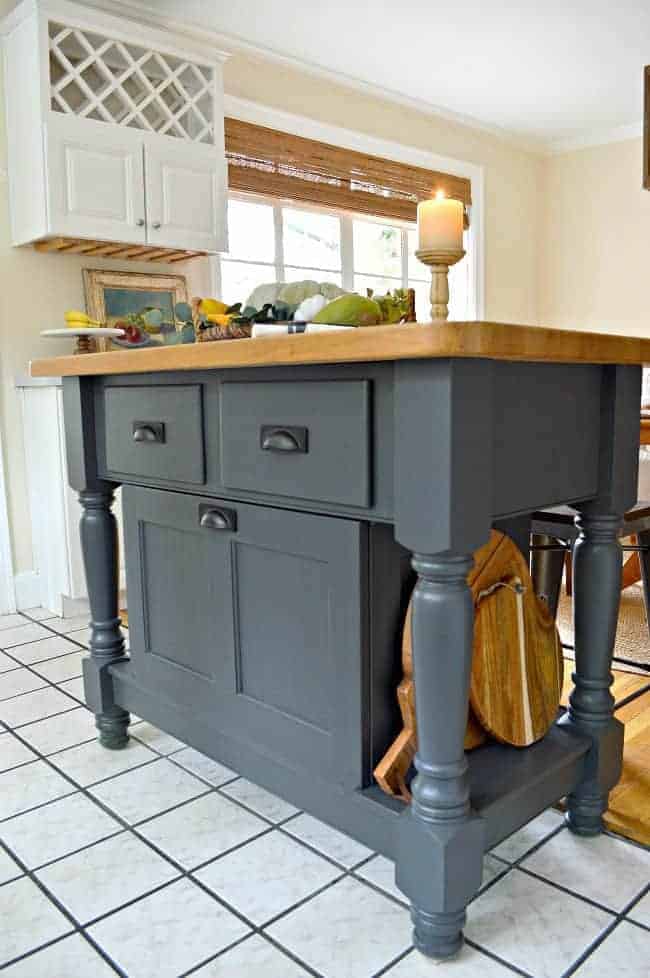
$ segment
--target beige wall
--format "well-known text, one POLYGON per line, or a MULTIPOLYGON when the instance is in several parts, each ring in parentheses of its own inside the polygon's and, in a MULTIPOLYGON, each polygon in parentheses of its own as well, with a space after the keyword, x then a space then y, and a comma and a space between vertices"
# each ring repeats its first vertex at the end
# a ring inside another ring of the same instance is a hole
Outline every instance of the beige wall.
POLYGON ((550 325, 597 330, 650 337, 650 192, 641 189, 642 144, 639 138, 550 157, 544 160, 540 191, 542 239, 539 292, 539 321, 550 325))
MULTIPOLYGON (((225 64, 226 92, 324 122, 485 166, 485 219, 486 317, 508 321, 532 323, 537 321, 537 270, 539 258, 538 197, 542 161, 488 134, 352 91, 322 80, 238 55, 225 64)), ((11 249, 9 242, 7 183, 0 178, 0 423, 8 490, 15 573, 31 570, 33 564, 19 402, 14 386, 15 375, 26 372, 29 359, 58 351, 57 342, 40 339, 39 330, 62 324, 65 308, 83 307, 82 267, 122 267, 134 270, 165 270, 165 266, 151 266, 35 253, 31 248, 11 249)), ((209 279, 204 261, 173 268, 187 273, 199 293, 209 279)), ((0 119, 0 173, 6 166, 6 140, 0 119)), ((14 5, 10 0, 0 0, 0 15, 14 5)))

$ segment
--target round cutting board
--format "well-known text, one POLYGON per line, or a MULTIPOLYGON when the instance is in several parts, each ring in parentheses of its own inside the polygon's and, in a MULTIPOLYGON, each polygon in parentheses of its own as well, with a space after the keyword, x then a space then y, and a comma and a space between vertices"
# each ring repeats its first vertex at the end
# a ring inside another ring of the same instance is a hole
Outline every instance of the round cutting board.
POLYGON ((560 638, 554 622, 545 605, 535 595, 526 563, 520 550, 506 537, 502 544, 500 556, 507 567, 507 575, 476 594, 473 655, 470 694, 471 706, 481 726, 499 741, 516 746, 528 746, 544 736, 556 718, 562 689, 563 671, 563 658, 560 638))

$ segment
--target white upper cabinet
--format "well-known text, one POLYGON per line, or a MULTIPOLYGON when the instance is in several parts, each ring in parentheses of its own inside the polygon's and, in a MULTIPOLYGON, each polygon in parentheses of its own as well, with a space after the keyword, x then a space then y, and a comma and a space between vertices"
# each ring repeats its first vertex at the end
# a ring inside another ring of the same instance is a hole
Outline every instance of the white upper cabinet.
POLYGON ((20 244, 60 236, 149 245, 153 248, 213 252, 226 249, 226 172, 223 130, 222 55, 192 38, 121 18, 65 0, 25 0, 2 23, 8 127, 10 196, 13 244, 20 244))
POLYGON ((117 130, 70 116, 51 117, 45 128, 46 168, 50 225, 57 234, 146 244, 147 229, 143 172, 143 148, 141 134, 129 129, 117 130))
POLYGON ((148 221, 148 240, 162 247, 194 248, 209 251, 218 250, 218 242, 225 240, 224 226, 223 189, 219 173, 215 169, 212 148, 199 144, 177 143, 157 137, 147 139, 145 149, 145 180, 148 221))

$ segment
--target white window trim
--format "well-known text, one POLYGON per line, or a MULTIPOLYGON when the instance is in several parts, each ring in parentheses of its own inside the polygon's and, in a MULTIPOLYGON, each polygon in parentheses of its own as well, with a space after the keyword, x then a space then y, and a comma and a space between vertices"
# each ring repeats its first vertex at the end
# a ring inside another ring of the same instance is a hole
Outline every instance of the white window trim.
MULTIPOLYGON (((224 111, 227 116, 307 138, 318 140, 352 150, 428 169, 437 170, 469 179, 471 183, 472 201, 467 250, 469 264, 468 285, 468 318, 484 319, 485 273, 484 223, 484 168, 479 165, 429 152, 418 148, 378 138, 290 113, 259 103, 226 94, 224 98, 224 111)), ((352 286, 343 281, 344 289, 352 286)))

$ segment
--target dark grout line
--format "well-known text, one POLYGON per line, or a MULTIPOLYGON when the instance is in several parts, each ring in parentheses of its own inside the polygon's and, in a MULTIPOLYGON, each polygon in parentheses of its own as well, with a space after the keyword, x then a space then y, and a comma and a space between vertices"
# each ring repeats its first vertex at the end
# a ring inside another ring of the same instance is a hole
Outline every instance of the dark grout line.
POLYGON ((596 909, 606 913, 611 917, 617 917, 619 912, 603 904, 598 901, 579 893, 540 874, 521 865, 515 867, 521 872, 530 877, 547 884, 557 890, 588 904, 596 909))
POLYGON ((638 926, 647 931, 650 931, 650 926, 628 917, 629 913, 633 911, 636 906, 644 899, 644 897, 650 894, 650 883, 645 887, 632 899, 621 913, 629 922, 634 923, 638 926))
MULTIPOLYGON (((637 923, 626 916, 646 894, 650 892, 650 885, 648 885, 638 894, 624 906, 622 910, 617 912, 614 921, 607 926, 588 947, 584 950, 580 956, 563 974, 560 978, 568 978, 576 972, 588 957, 611 936, 612 932, 624 921, 631 923, 637 923)), ((642 929, 647 930, 642 924, 642 929)))
POLYGON ((507 968, 515 974, 521 976, 521 978, 536 978, 532 974, 522 969, 491 951, 484 946, 472 940, 465 937, 465 943, 470 947, 484 955, 500 965, 507 968))
POLYGON ((407 957, 416 953, 415 948, 412 946, 407 948, 395 957, 384 966, 374 973, 370 978, 381 978, 407 957))
POLYGON ((105 950, 98 945, 91 937, 87 935, 71 913, 66 908, 14 852, 0 838, 0 850, 5 850, 18 864, 23 871, 23 875, 20 879, 27 877, 59 911, 72 926, 71 930, 53 940, 45 942, 38 946, 22 954, 0 964, 0 971, 58 942, 66 937, 70 937, 74 934, 79 934, 98 952, 105 962, 111 966, 121 978, 129 977, 115 964, 105 950))

